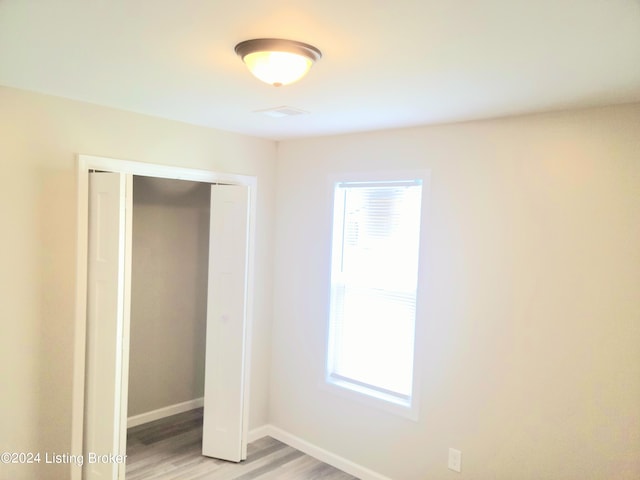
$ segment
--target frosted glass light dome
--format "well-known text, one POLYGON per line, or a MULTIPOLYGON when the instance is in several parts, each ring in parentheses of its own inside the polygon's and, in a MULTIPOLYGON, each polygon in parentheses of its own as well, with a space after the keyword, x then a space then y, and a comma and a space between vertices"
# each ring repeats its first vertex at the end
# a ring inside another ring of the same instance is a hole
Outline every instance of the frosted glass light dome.
POLYGON ((316 60, 321 59, 321 52, 316 48, 310 45, 295 41, 278 39, 255 39, 242 42, 235 47, 235 51, 242 59, 254 76, 267 83, 276 86, 288 85, 301 79, 311 68, 316 60))

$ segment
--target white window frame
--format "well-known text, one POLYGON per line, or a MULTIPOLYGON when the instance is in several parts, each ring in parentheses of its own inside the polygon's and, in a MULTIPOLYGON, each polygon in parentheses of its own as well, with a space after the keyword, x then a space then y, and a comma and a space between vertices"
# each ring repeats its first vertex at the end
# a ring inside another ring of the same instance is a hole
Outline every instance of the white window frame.
MULTIPOLYGON (((330 232, 329 245, 333 245, 333 226, 335 189, 338 184, 355 182, 394 182, 412 180, 420 180, 422 185, 418 271, 418 276, 416 294, 416 313, 414 329, 414 343, 412 393, 406 401, 395 395, 388 395, 383 392, 358 383, 348 379, 342 379, 330 373, 331 357, 331 315, 330 311, 331 303, 331 267, 329 271, 329 277, 327 283, 329 289, 326 328, 323 388, 346 399, 373 407, 417 422, 419 412, 421 351, 418 343, 424 323, 423 319, 424 279, 426 251, 427 212, 430 183, 430 170, 397 170, 395 171, 360 172, 332 175, 328 178, 329 218, 330 232)), ((333 250, 329 257, 333 262, 333 250)))

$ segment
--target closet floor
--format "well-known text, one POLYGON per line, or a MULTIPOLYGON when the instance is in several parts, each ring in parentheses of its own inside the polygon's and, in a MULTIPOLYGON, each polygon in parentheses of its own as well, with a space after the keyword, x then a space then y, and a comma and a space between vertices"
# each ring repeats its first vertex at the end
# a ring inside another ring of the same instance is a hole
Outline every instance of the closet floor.
POLYGON ((352 476, 320 461, 270 437, 264 437, 249 444, 247 459, 237 464, 201 456, 202 428, 202 409, 200 408, 143 425, 129 429, 127 433, 127 447, 126 480, 321 480, 358 480, 352 476))

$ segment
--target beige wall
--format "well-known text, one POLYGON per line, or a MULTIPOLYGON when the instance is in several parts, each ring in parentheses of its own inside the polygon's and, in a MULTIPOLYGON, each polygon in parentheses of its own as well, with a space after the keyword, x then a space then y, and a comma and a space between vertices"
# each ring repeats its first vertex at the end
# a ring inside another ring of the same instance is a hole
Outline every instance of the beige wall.
MULTIPOLYGON (((75 277, 75 154, 82 153, 258 176, 257 277, 252 379, 251 429, 268 421, 318 445, 398 480, 444 479, 634 479, 640 477, 640 313, 638 305, 640 273, 640 105, 569 112, 482 122, 281 142, 278 148, 276 200, 276 143, 47 96, 0 88, 0 206, 5 227, 1 238, 0 307, 0 451, 66 452, 70 449, 75 277), (330 214, 326 176, 350 171, 424 167, 432 169, 423 315, 419 320, 417 344, 421 360, 420 417, 417 423, 347 401, 321 389, 328 294, 330 214), (463 451, 463 473, 455 474, 446 469, 447 447, 463 451), (271 332, 272 282, 275 278, 275 323, 271 332), (277 257, 272 253, 276 205, 277 257)), ((68 479, 67 466, 2 466, 0 479, 68 479)))
MULTIPOLYGON (((2 295, 0 311, 0 451, 31 451, 67 453, 70 449, 71 434, 76 232, 76 157, 77 153, 258 176, 256 276, 255 312, 250 429, 267 422, 268 397, 269 337, 272 306, 272 225, 274 221, 274 185, 276 144, 270 141, 243 136, 57 98, 0 87, 0 157, 1 173, 0 204, 4 229, 1 237, 0 284, 2 295)), ((0 479, 68 479, 68 466, 41 465, 37 466, 0 466, 0 479)))
POLYGON ((129 417, 202 397, 204 392, 204 371, 207 294, 207 280, 210 198, 210 184, 144 177, 134 177, 133 198, 133 230, 132 281, 128 413, 129 417))
POLYGON ((275 302, 270 413, 271 423, 317 445, 397 480, 447 479, 540 480, 640 479, 640 104, 490 121, 280 142, 278 152, 275 302), (426 256, 416 345, 420 361, 420 414, 417 423, 353 402, 322 389, 329 291, 331 200, 328 176, 348 172, 416 168, 431 169, 426 256), (462 450, 462 474, 447 470, 448 447, 462 450))

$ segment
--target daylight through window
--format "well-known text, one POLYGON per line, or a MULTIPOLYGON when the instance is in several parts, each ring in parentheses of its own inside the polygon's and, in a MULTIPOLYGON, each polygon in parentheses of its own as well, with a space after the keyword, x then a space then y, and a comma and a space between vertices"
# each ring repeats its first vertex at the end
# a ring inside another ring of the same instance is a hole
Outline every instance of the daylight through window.
POLYGON ((327 367, 328 382, 402 405, 411 405, 414 355, 414 339, 419 250, 422 186, 422 180, 383 182, 347 182, 337 184, 335 188, 333 229, 330 326, 327 367))

